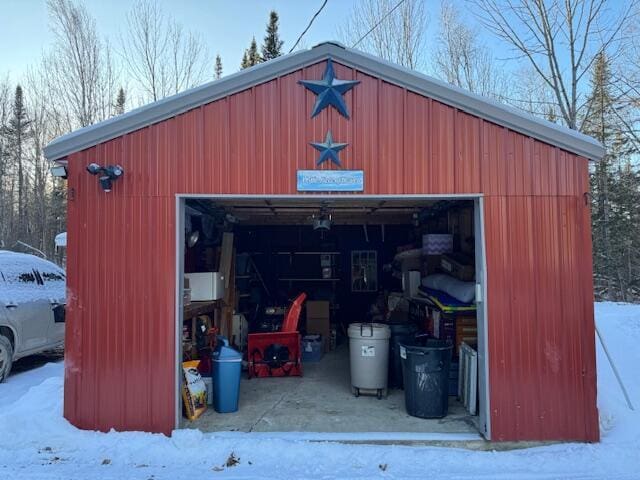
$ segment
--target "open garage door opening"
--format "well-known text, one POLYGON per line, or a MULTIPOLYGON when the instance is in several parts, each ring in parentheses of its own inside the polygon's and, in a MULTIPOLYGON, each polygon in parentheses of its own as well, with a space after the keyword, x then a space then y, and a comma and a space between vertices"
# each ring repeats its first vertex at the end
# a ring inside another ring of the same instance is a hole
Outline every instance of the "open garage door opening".
POLYGON ((489 438, 484 248, 480 197, 312 195, 272 196, 178 197, 177 262, 177 303, 176 422, 179 427, 213 431, 338 433, 382 435, 406 433, 489 438), (208 408, 194 420, 188 407, 199 401, 184 387, 197 369, 207 390, 208 408))

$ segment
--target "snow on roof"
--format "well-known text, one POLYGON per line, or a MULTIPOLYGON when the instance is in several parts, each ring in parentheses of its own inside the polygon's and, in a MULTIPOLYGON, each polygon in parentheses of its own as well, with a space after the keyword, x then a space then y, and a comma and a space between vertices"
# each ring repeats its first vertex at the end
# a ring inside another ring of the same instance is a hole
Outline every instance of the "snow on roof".
POLYGON ((67 245, 67 232, 63 232, 56 235, 55 240, 55 246, 58 247, 66 247, 67 245))
POLYGON ((220 79, 149 104, 120 115, 56 138, 45 147, 44 152, 49 160, 60 161, 70 154, 159 122, 200 106, 329 58, 335 61, 419 94, 423 95, 471 114, 593 160, 599 160, 604 154, 604 147, 593 138, 571 129, 534 116, 525 112, 382 59, 354 49, 347 48, 336 42, 325 42, 307 50, 301 50, 257 65, 220 79))

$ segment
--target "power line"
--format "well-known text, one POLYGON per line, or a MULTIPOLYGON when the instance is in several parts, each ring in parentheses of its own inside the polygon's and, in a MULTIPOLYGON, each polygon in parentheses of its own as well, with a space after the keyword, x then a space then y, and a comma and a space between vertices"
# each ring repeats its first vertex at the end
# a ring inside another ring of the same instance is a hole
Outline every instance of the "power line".
POLYGON ((357 41, 352 45, 352 48, 354 48, 360 43, 374 30, 388 17, 403 3, 405 2, 405 0, 401 0, 390 10, 368 31, 357 41))
POLYGON ((302 33, 300 35, 288 53, 291 53, 299 43, 303 37, 309 29, 318 15, 319 15, 326 5, 328 1, 329 0, 324 0, 324 1, 318 10, 313 16, 309 22, 309 23, 302 33))

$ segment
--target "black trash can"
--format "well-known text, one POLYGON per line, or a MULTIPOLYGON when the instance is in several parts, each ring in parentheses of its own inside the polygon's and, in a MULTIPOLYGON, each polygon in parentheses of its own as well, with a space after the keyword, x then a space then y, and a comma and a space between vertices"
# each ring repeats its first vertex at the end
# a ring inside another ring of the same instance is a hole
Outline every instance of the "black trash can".
POLYGON ((432 339, 420 340, 420 345, 400 344, 399 348, 401 357, 404 383, 406 411, 409 415, 421 418, 442 418, 448 414, 448 404, 449 372, 452 353, 452 343, 445 341, 432 339))
POLYGON ((389 323, 390 331, 391 335, 390 339, 389 362, 389 379, 388 383, 390 388, 403 388, 403 381, 402 364, 400 356, 400 344, 413 344, 415 335, 419 331, 416 324, 404 322, 406 323, 389 323))

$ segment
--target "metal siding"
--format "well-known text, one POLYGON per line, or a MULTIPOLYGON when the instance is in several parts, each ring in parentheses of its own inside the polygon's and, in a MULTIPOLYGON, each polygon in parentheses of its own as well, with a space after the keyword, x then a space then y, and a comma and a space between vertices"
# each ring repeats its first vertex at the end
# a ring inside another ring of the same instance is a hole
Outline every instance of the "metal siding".
MULTIPOLYGON (((344 95, 345 101, 348 107, 349 119, 345 118, 338 112, 332 108, 328 111, 327 127, 331 127, 332 132, 334 136, 334 140, 340 142, 347 143, 350 145, 340 152, 340 157, 344 170, 362 169, 362 166, 357 164, 355 160, 354 149, 354 118, 359 112, 355 111, 353 107, 353 102, 354 92, 358 89, 359 84, 344 95)), ((336 76, 341 79, 352 80, 356 80, 354 70, 343 66, 339 64, 334 64, 336 76)), ((335 167, 326 162, 323 169, 330 169, 335 167)), ((321 137, 324 134, 320 133, 321 137)))
POLYGON ((374 160, 378 162, 377 170, 378 174, 376 189, 373 193, 387 194, 398 193, 404 193, 403 185, 404 153, 404 137, 403 133, 404 123, 404 90, 399 87, 380 81, 380 92, 378 96, 378 116, 379 132, 378 136, 379 156, 374 160))
POLYGON ((586 206, 580 202, 580 197, 562 196, 486 197, 485 204, 488 231, 487 244, 490 349, 489 353, 492 429, 495 440, 597 440, 597 413, 595 407, 595 363, 589 339, 593 337, 592 296, 586 291, 584 277, 591 270, 579 266, 585 263, 590 266, 590 258, 584 258, 584 223, 586 206))
POLYGON ((411 92, 407 92, 405 99, 404 128, 404 189, 405 193, 417 193, 429 190, 429 181, 431 177, 431 164, 430 135, 428 135, 430 102, 411 92))
MULTIPOLYGON (((455 154, 453 166, 454 170, 455 180, 453 191, 458 192, 481 192, 480 186, 481 182, 480 177, 481 151, 480 145, 481 139, 481 121, 477 118, 458 110, 455 113, 455 133, 454 144, 455 154)), ((423 104, 426 102, 419 102, 423 104)))
POLYGON ((350 143, 341 154, 344 168, 365 170, 365 194, 484 194, 488 293, 488 346, 492 435, 495 440, 598 440, 589 211, 583 196, 588 190, 588 164, 587 160, 336 63, 338 76, 362 81, 346 97, 351 117, 349 121, 330 108, 313 119, 309 116, 316 97, 296 83, 303 78, 320 78, 327 63, 320 62, 75 154, 69 157, 68 264, 68 309, 65 373, 65 417, 82 428, 170 432, 174 426, 175 318, 175 195, 181 193, 296 194, 295 170, 315 168, 316 151, 307 143, 322 140, 330 127, 336 141, 350 143), (126 174, 107 195, 100 190, 97 179, 83 171, 93 161, 102 164, 122 163, 126 174))
POLYGON ((353 145, 347 148, 354 148, 354 163, 364 170, 366 192, 374 193, 378 191, 378 184, 381 174, 378 168, 378 161, 380 149, 378 141, 380 129, 378 119, 378 102, 380 81, 368 75, 358 72, 355 78, 361 82, 353 91, 353 103, 347 105, 351 107, 354 132, 353 145))

